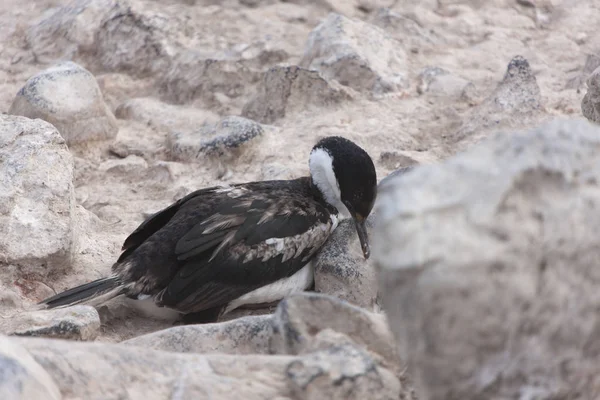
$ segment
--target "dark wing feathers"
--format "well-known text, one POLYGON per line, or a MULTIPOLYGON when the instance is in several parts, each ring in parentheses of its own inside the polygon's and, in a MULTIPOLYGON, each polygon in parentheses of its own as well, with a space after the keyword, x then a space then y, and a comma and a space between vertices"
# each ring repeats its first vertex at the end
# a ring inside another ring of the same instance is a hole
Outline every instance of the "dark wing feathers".
POLYGON ((217 187, 212 187, 195 191, 180 199, 169 206, 155 213, 142 222, 125 240, 122 246, 122 253, 117 261, 119 263, 126 259, 131 254, 144 242, 168 223, 175 215, 179 210, 181 206, 193 198, 213 191, 217 187))

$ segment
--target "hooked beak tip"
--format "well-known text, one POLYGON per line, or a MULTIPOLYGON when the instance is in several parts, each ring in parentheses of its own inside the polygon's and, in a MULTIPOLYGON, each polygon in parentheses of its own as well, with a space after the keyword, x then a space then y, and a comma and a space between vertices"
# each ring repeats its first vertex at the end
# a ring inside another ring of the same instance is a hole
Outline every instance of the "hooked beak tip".
POLYGON ((365 223, 365 219, 357 215, 354 220, 357 232, 360 242, 362 251, 366 261, 370 256, 370 247, 368 241, 368 237, 366 228, 365 223))

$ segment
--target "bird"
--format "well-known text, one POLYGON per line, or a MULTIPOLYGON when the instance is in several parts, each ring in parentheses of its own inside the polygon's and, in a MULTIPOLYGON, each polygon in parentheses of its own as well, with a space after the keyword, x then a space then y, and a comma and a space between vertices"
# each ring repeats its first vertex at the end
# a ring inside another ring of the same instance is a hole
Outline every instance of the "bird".
POLYGON ((124 241, 120 255, 112 266, 110 275, 59 293, 37 303, 43 310, 80 304, 100 305, 115 297, 123 295, 132 300, 151 301, 153 306, 174 310, 183 323, 213 322, 237 308, 276 303, 288 295, 309 289, 314 281, 314 258, 342 220, 353 219, 364 258, 368 259, 370 254, 368 237, 365 223, 373 208, 377 193, 377 177, 373 161, 366 151, 350 140, 339 136, 326 136, 313 146, 308 159, 310 175, 288 180, 257 181, 216 186, 196 190, 146 218, 124 241))

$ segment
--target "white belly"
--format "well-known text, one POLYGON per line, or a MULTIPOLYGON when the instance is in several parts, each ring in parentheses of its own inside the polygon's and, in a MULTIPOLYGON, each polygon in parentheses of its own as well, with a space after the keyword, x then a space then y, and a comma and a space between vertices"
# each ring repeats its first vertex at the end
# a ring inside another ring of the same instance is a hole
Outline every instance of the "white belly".
POLYGON ((270 303, 280 300, 293 293, 303 291, 309 287, 313 283, 314 267, 311 261, 289 278, 285 278, 257 289, 244 295, 229 303, 224 313, 229 312, 243 305, 252 304, 270 303))

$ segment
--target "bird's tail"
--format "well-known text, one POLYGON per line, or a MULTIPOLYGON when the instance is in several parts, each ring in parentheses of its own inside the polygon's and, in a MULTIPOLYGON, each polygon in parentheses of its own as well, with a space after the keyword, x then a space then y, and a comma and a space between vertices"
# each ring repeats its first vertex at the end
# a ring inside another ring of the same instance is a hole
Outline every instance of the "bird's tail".
POLYGON ((121 283, 117 277, 106 277, 76 287, 57 294, 42 301, 37 304, 43 308, 54 308, 58 307, 78 304, 102 297, 102 301, 106 301, 121 294, 123 289, 121 283))

